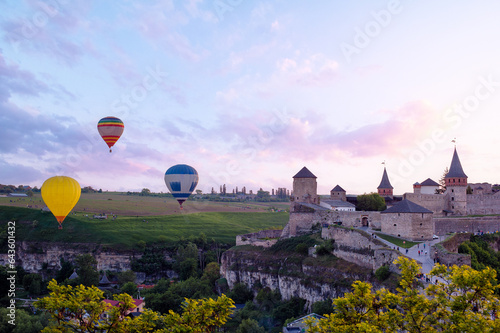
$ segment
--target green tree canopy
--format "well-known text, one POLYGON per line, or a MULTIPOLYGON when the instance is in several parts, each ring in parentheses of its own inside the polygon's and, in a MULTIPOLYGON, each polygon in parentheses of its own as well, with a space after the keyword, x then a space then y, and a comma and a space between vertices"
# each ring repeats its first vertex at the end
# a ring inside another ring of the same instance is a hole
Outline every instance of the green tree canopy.
POLYGON ((311 319, 308 323, 310 332, 500 332, 500 319, 495 318, 500 308, 500 302, 494 293, 496 287, 490 282, 495 279, 496 273, 493 269, 487 268, 481 271, 477 271, 467 266, 459 266, 448 267, 438 264, 433 268, 429 275, 438 282, 423 289, 416 275, 420 273, 420 267, 415 261, 402 257, 394 262, 399 265, 401 270, 401 277, 399 285, 395 293, 383 289, 373 292, 371 284, 365 282, 357 281, 353 284, 353 291, 344 295, 344 297, 333 300, 335 312, 318 321, 316 325, 311 319))
POLYGON ((43 328, 42 333, 82 332, 109 333, 125 333, 154 332, 161 333, 174 332, 178 333, 191 332, 213 332, 225 324, 234 307, 234 302, 224 295, 215 299, 185 299, 181 313, 176 313, 172 311, 163 316, 148 309, 143 312, 141 316, 133 319, 126 316, 127 310, 133 307, 133 301, 131 296, 127 294, 115 295, 115 300, 119 301, 118 306, 111 306, 103 301, 103 292, 96 287, 86 287, 82 285, 74 287, 70 286, 58 285, 56 281, 52 280, 47 288, 51 291, 49 295, 35 302, 36 307, 49 313, 52 320, 49 327, 43 328), (157 325, 164 328, 155 330, 157 325), (107 316, 102 315, 107 312, 107 316))
POLYGON ((386 209, 386 206, 385 199, 382 197, 377 193, 369 193, 371 194, 367 194, 359 195, 357 197, 357 201, 356 210, 361 211, 382 211, 386 209))
POLYGON ((94 285, 97 286, 99 282, 99 274, 97 270, 97 261, 92 255, 88 254, 84 254, 76 257, 75 262, 76 262, 78 278, 76 282, 79 284, 82 284, 86 286, 90 286, 94 285))

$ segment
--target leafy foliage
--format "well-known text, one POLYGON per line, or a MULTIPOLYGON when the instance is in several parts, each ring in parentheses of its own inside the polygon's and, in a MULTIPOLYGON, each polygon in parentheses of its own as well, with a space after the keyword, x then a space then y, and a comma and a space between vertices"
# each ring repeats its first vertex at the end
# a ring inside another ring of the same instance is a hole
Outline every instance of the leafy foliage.
POLYGON ((367 194, 359 195, 357 197, 357 201, 356 210, 361 211, 382 211, 386 209, 386 206, 385 199, 382 197, 377 193, 369 193, 371 194, 367 194))
POLYGON ((95 287, 87 287, 80 285, 76 287, 60 285, 54 280, 49 283, 50 295, 34 303, 36 307, 45 311, 50 314, 52 321, 49 327, 43 328, 42 333, 85 332, 95 332, 120 333, 124 332, 135 333, 151 331, 161 333, 174 332, 178 333, 185 332, 212 332, 226 323, 234 307, 233 301, 224 295, 216 299, 185 299, 182 306, 182 313, 176 313, 172 311, 163 316, 150 310, 145 310, 139 317, 132 319, 126 316, 129 309, 133 307, 133 299, 127 294, 116 295, 114 299, 120 302, 117 306, 111 306, 103 301, 103 292, 95 287), (164 327, 160 329, 154 330, 157 326, 164 327), (107 316, 103 316, 106 312, 107 316))
POLYGON ((228 297, 232 298, 235 302, 235 303, 242 304, 246 303, 248 301, 252 301, 254 297, 253 293, 245 284, 241 283, 236 283, 233 287, 231 291, 227 293, 228 297))
POLYGON ((308 248, 320 243, 317 240, 309 235, 302 235, 304 236, 293 237, 291 238, 281 239, 268 249, 272 253, 276 253, 281 251, 286 252, 295 252, 299 244, 305 244, 308 248))
POLYGON ((401 270, 401 276, 400 285, 394 293, 383 288, 373 293, 371 284, 357 281, 353 284, 353 291, 333 300, 335 312, 318 321, 316 325, 312 320, 308 321, 309 332, 498 332, 500 328, 500 320, 494 316, 500 309, 500 301, 494 294, 495 288, 490 281, 495 278, 496 272, 489 268, 477 271, 467 266, 454 266, 450 268, 443 265, 437 264, 428 275, 437 277, 439 282, 430 285, 424 290, 420 289, 417 277, 421 270, 416 261, 401 257, 394 262, 399 265, 401 270))
POLYGON ((389 266, 385 265, 384 265, 380 267, 375 271, 375 276, 379 281, 383 281, 387 279, 390 275, 391 273, 389 269, 389 266))

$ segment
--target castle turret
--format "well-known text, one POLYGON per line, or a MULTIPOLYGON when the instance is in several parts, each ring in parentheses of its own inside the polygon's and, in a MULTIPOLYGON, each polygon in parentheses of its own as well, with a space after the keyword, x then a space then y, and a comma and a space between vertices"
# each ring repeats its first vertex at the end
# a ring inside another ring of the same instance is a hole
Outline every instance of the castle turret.
POLYGON ((454 214, 461 215, 466 215, 467 201, 466 189, 467 187, 467 176, 464 172, 457 152, 455 148, 451 164, 448 173, 445 177, 446 190, 445 192, 449 197, 449 208, 454 214))
POLYGON ((339 200, 346 201, 346 192, 343 188, 338 185, 336 185, 330 192, 330 198, 334 200, 339 200))
POLYGON ((378 194, 383 197, 388 197, 392 199, 393 199, 393 187, 390 182, 388 176, 387 172, 385 166, 381 182, 377 189, 378 189, 378 194))
POLYGON ((293 177, 293 201, 298 202, 304 202, 316 204, 319 204, 319 197, 317 194, 317 185, 316 176, 309 171, 305 166, 293 177))

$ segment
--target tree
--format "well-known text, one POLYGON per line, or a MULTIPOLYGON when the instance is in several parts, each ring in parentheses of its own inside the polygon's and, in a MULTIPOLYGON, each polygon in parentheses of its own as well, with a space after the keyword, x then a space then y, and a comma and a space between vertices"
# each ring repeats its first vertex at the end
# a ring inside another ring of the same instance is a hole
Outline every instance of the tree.
POLYGON ((24 310, 20 309, 15 309, 15 326, 8 322, 12 320, 9 316, 10 310, 6 308, 0 308, 0 332, 5 333, 39 333, 42 329, 48 325, 49 316, 45 314, 35 316, 31 315, 24 310))
POLYGON ((449 172, 449 170, 447 166, 444 170, 443 174, 440 179, 439 182, 440 187, 437 191, 438 193, 436 194, 441 194, 445 192, 446 188, 446 177, 449 172))
POLYGON ((369 193, 371 194, 367 194, 359 195, 357 197, 357 201, 356 210, 361 211, 382 211, 386 209, 386 206, 385 199, 382 197, 377 193, 369 193))
POLYGON ((126 312, 135 305, 134 304, 131 296, 126 294, 115 295, 115 300, 121 302, 116 306, 111 306, 103 301, 103 292, 96 287, 86 287, 82 285, 74 287, 70 286, 58 285, 56 281, 52 280, 47 288, 51 291, 49 295, 35 302, 35 306, 48 312, 53 320, 50 326, 41 331, 50 333, 63 332, 142 332, 150 330, 154 327, 154 322, 159 316, 151 310, 145 310, 141 316, 132 320, 124 320, 126 312), (109 315, 104 317, 104 312, 109 315))
POLYGON ((220 266, 215 262, 210 262, 206 267, 201 278, 203 280, 207 280, 209 284, 213 289, 215 286, 215 281, 219 279, 220 277, 220 266))
POLYGON ((97 261, 92 255, 88 254, 84 254, 76 257, 75 262, 76 262, 78 278, 76 282, 78 284, 82 284, 86 286, 98 285, 99 281, 99 274, 97 270, 97 261))
POLYGON ((143 196, 147 196, 151 195, 151 193, 150 189, 146 188, 143 188, 141 191, 141 195, 143 196))
POLYGON ((257 193, 256 200, 259 201, 266 201, 266 202, 270 201, 270 196, 269 191, 265 191, 261 188, 257 193))
POLYGON ((134 295, 137 294, 138 289, 136 284, 133 282, 126 282, 121 286, 120 291, 121 293, 125 293, 130 295, 134 295))
POLYGON ((259 326, 257 321, 249 318, 250 319, 244 319, 238 327, 236 331, 236 333, 265 333, 266 331, 264 328, 259 326))
POLYGON ((135 284, 136 278, 137 278, 137 274, 134 271, 130 270, 126 270, 128 271, 124 271, 117 274, 117 278, 120 285, 124 284, 128 282, 131 282, 135 284))
POLYGON ((51 326, 43 329, 41 333, 83 332, 110 333, 118 333, 127 332, 134 333, 150 331, 160 333, 174 332, 178 333, 185 332, 213 332, 226 323, 234 307, 234 302, 224 295, 215 299, 185 299, 182 308, 182 313, 176 313, 172 311, 163 316, 148 309, 143 312, 139 317, 132 319, 125 316, 129 309, 133 307, 133 301, 131 296, 127 294, 115 295, 115 300, 119 301, 118 306, 111 306, 103 301, 103 292, 96 287, 87 287, 80 285, 76 287, 60 285, 53 279, 49 284, 50 295, 34 302, 36 307, 49 313, 52 320, 51 326), (165 328, 154 331, 157 324, 165 328), (106 312, 108 316, 103 316, 106 312))
POLYGON ((42 287, 42 276, 38 274, 34 273, 30 274, 28 274, 23 277, 22 283, 25 290, 29 292, 29 294, 34 295, 38 295, 41 293, 42 287))
POLYGON ((466 189, 466 194, 473 194, 473 191, 470 185, 468 185, 466 189))
POLYGON ((500 301, 494 293, 497 287, 492 285, 491 281, 495 279, 496 273, 493 269, 487 268, 481 271, 477 271, 467 266, 454 266, 450 268, 440 264, 436 264, 429 274, 434 281, 437 277, 437 282, 428 286, 424 291, 417 277, 421 269, 415 261, 400 256, 395 262, 401 268, 401 279, 395 294, 383 288, 373 293, 371 284, 365 282, 357 281, 353 283, 353 291, 333 300, 335 312, 318 321, 316 326, 312 319, 308 321, 309 332, 496 332, 500 331, 500 319, 495 318, 500 308, 500 301))

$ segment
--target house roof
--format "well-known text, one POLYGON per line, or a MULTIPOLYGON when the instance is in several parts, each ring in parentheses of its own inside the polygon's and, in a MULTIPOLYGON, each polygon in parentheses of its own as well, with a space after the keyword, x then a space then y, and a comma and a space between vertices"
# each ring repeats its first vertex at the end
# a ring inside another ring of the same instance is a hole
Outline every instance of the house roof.
POLYGON ((406 200, 403 200, 391 207, 382 212, 383 213, 433 213, 433 212, 409 200, 405 199, 406 200))
POLYGON ((381 182, 379 186, 378 185, 378 189, 393 189, 393 187, 390 182, 387 173, 386 169, 384 166, 384 170, 381 182))
POLYGON ((355 205, 349 202, 341 200, 322 200, 321 203, 325 203, 333 207, 355 207, 355 205))
POLYGON ((106 285, 111 283, 107 277, 107 276, 105 272, 99 283, 101 285, 106 285))
POLYGON ((15 197, 27 197, 29 196, 25 193, 10 193, 6 196, 15 197))
POLYGON ((464 172, 457 152, 455 148, 451 164, 449 170, 448 175, 447 173, 446 178, 458 177, 467 178, 467 176, 464 172))
POLYGON ((298 327, 302 327, 304 320, 309 319, 313 319, 316 321, 320 319, 324 319, 325 317, 321 315, 319 315, 315 313, 312 313, 305 316, 299 318, 293 321, 286 325, 286 327, 290 332, 290 329, 294 329, 298 327))
POLYGON ((312 174, 305 166, 292 178, 318 178, 313 174, 312 174))
MULTIPOLYGON (((143 303, 144 303, 144 300, 136 299, 132 299, 134 304, 134 307, 133 307, 128 310, 132 310, 138 307, 143 303)), ((119 301, 107 299, 104 299, 103 302, 110 304, 110 305, 115 307, 119 305, 120 303, 119 301)))
POLYGON ((429 178, 427 178, 427 179, 420 184, 420 185, 425 186, 439 186, 439 184, 433 180, 429 178))
POLYGON ((299 202, 299 204, 306 207, 311 208, 315 210, 328 211, 330 211, 330 209, 324 207, 316 204, 313 204, 305 202, 299 202))
POLYGON ((337 192, 346 192, 343 188, 338 185, 337 185, 330 191, 337 192))

